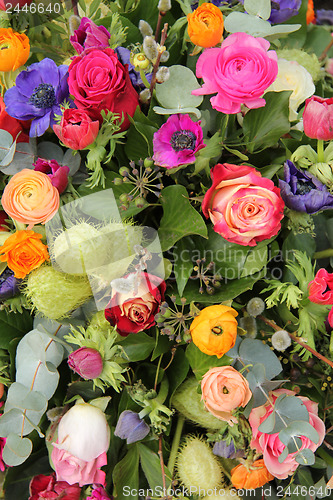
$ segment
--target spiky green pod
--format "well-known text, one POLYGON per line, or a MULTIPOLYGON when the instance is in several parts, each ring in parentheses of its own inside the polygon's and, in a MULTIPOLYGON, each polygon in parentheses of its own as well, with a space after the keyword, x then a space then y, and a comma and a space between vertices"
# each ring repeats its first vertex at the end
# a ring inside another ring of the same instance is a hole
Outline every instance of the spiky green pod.
POLYGON ((87 278, 85 277, 69 275, 55 270, 52 266, 45 265, 31 272, 28 276, 26 287, 24 292, 30 302, 35 309, 46 317, 54 320, 58 320, 65 317, 68 317, 70 313, 88 300, 92 295, 91 287, 87 278))
POLYGON ((203 401, 201 401, 201 396, 197 391, 198 383, 194 376, 185 381, 178 389, 174 395, 171 403, 177 410, 180 413, 187 419, 207 429, 214 430, 220 430, 226 427, 227 423, 220 420, 215 417, 205 409, 203 401))
POLYGON ((194 488, 197 495, 204 496, 207 491, 221 486, 223 478, 223 472, 221 467, 217 458, 213 453, 209 445, 203 440, 196 436, 188 436, 185 441, 177 457, 176 465, 178 476, 184 486, 193 492, 194 488))

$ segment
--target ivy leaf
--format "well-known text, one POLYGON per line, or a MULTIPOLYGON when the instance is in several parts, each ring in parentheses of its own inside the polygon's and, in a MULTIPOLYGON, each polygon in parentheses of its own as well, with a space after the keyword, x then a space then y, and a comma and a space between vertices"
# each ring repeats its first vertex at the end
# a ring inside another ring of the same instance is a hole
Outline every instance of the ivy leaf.
POLYGON ((203 376, 210 368, 222 366, 230 365, 232 359, 225 355, 218 359, 217 356, 204 354, 199 349, 193 342, 187 348, 185 353, 194 374, 197 380, 201 380, 203 376))
POLYGON ((161 201, 163 208, 163 215, 158 232, 160 240, 162 251, 168 250, 178 241, 185 236, 195 234, 207 238, 207 227, 201 215, 191 206, 186 188, 181 185, 172 185, 163 189, 161 193, 161 201))

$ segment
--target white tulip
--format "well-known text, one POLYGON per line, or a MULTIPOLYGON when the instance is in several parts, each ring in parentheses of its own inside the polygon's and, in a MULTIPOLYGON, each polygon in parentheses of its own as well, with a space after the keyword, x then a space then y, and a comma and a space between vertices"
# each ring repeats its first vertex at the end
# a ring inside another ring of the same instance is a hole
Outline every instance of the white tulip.
POLYGON ((92 405, 85 403, 79 403, 72 407, 62 418, 58 427, 58 442, 55 446, 82 460, 89 462, 108 450, 110 438, 110 430, 104 413, 98 408, 92 405))

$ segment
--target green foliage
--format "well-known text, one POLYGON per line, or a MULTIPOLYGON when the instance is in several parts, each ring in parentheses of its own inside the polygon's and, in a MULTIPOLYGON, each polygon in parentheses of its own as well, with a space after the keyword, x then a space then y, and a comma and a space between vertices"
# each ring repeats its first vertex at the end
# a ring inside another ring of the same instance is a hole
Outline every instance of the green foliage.
MULTIPOLYGON (((124 458, 117 463, 114 469, 113 474, 113 481, 115 489, 115 494, 117 495, 117 499, 122 500, 126 500, 128 497, 124 488, 128 486, 129 491, 134 490, 137 492, 139 484, 139 454, 137 446, 133 445, 134 446, 129 447, 128 451, 124 458)), ((133 492, 131 496, 132 500, 138 500, 138 494, 133 492)))
POLYGON ((140 332, 134 335, 129 335, 119 342, 127 356, 130 362, 140 361, 146 359, 153 350, 155 345, 155 340, 144 332, 140 332))
POLYGON ((221 366, 225 366, 230 364, 231 360, 226 354, 220 358, 216 356, 204 354, 194 343, 190 343, 186 349, 186 356, 188 360, 192 370, 198 381, 200 381, 205 373, 210 369, 214 367, 221 366))

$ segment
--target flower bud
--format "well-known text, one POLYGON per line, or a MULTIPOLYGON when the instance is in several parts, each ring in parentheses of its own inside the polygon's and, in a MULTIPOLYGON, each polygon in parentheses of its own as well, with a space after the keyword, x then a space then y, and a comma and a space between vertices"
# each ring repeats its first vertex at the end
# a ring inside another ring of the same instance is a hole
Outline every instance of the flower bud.
POLYGON ((114 434, 122 439, 126 439, 127 445, 141 440, 148 435, 150 429, 148 425, 144 420, 140 419, 139 415, 135 412, 128 410, 124 410, 121 414, 118 420, 114 434))
POLYGON ((76 457, 82 460, 90 462, 109 449, 110 430, 104 413, 97 407, 87 403, 76 403, 62 418, 58 427, 58 443, 53 445, 59 449, 64 450, 76 457))
POLYGON ((256 338, 257 334, 257 325, 256 320, 254 317, 250 316, 244 316, 244 317, 240 319, 239 323, 240 327, 241 328, 246 331, 247 336, 251 338, 256 338))
POLYGON ((231 440, 229 445, 226 444, 228 443, 224 440, 220 440, 222 441, 215 442, 213 449, 213 453, 218 456, 220 457, 233 459, 236 458, 243 456, 244 454, 243 450, 236 450, 234 444, 233 440, 231 440))
POLYGON ((315 176, 318 180, 329 187, 333 186, 333 163, 332 161, 328 163, 316 163, 309 168, 309 172, 315 176))
POLYGON ((158 10, 161 12, 166 12, 170 10, 171 8, 171 0, 159 0, 158 6, 158 10))
POLYGON ((260 298, 258 297, 254 297, 248 302, 247 307, 247 311, 250 316, 256 317, 261 314, 262 314, 265 309, 265 305, 264 301, 260 298))
POLYGON ((166 82, 169 78, 170 76, 170 72, 168 67, 163 66, 161 67, 160 67, 156 74, 156 79, 157 83, 162 83, 166 82))
POLYGON ((204 490, 205 491, 216 488, 221 484, 222 474, 222 470, 217 458, 213 453, 209 445, 204 441, 196 437, 190 436, 192 437, 187 437, 183 446, 177 457, 177 467, 178 475, 185 488, 196 488, 196 491, 204 490))
POLYGON ((71 15, 68 20, 69 26, 70 35, 72 36, 74 35, 74 31, 78 29, 80 25, 81 21, 81 19, 79 16, 75 15, 71 15))
POLYGON ((68 358, 68 364, 71 369, 81 377, 88 380, 97 378, 103 370, 103 361, 100 353, 95 349, 83 347, 75 351, 70 354, 68 358))
POLYGON ((305 107, 303 114, 303 120, 304 132, 309 138, 326 141, 333 139, 333 98, 326 98, 326 99, 313 95, 312 97, 306 100, 305 107))
POLYGON ((151 97, 151 93, 149 89, 147 88, 141 91, 139 96, 140 102, 144 104, 148 102, 149 101, 151 97))
POLYGON ((287 331, 283 330, 279 330, 274 333, 271 340, 272 342, 272 346, 278 351, 285 351, 291 344, 291 340, 289 335, 287 331))
POLYGON ((143 37, 150 36, 153 34, 153 30, 150 25, 146 21, 142 20, 140 20, 139 25, 139 29, 143 37))
POLYGON ((144 38, 143 45, 143 50, 146 56, 150 61, 155 62, 157 58, 158 54, 158 46, 156 42, 152 36, 147 36, 144 38))
POLYGON ((134 54, 132 58, 131 59, 131 63, 137 68, 145 70, 150 64, 150 62, 148 58, 142 53, 137 53, 139 54, 134 54))
POLYGON ((160 62, 163 62, 161 63, 167 62, 170 56, 170 55, 169 51, 165 50, 164 50, 160 58, 160 62))

